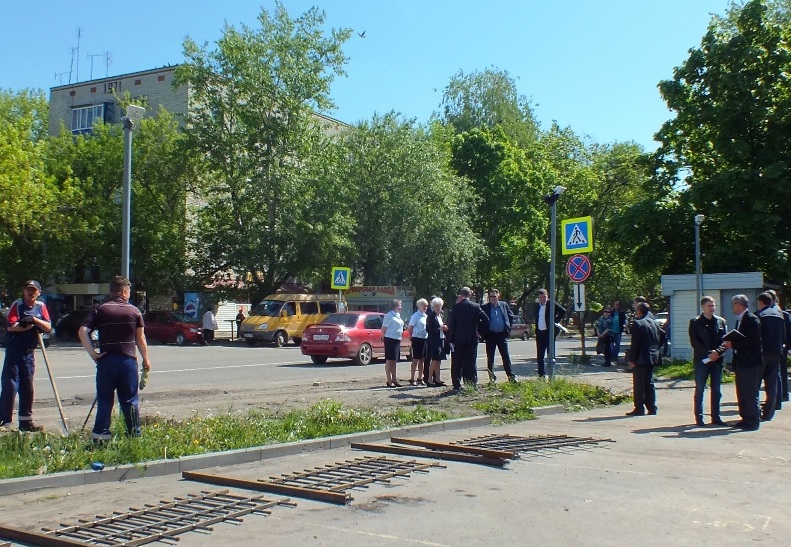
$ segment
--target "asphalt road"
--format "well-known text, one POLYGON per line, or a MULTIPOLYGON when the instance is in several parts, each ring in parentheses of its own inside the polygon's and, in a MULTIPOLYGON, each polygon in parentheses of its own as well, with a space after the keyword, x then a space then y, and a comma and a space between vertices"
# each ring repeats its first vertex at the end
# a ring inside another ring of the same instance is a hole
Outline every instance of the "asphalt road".
MULTIPOLYGON (((240 342, 221 341, 209 347, 199 346, 152 345, 149 350, 152 367, 148 385, 141 395, 143 414, 157 412, 169 416, 184 416, 197 409, 196 402, 215 400, 213 408, 257 404, 268 394, 279 391, 317 390, 320 386, 355 383, 373 387, 380 381, 384 383, 383 362, 378 360, 367 366, 356 366, 349 360, 330 360, 327 364, 315 365, 294 346, 279 348, 263 346, 250 347, 240 342)), ((95 396, 95 368, 82 347, 75 343, 56 343, 46 350, 67 419, 73 424, 81 425, 95 396)), ((34 417, 40 415, 45 427, 57 427, 58 415, 53 393, 42 354, 38 351, 36 357, 36 368, 34 417)), ((535 341, 511 340, 510 351, 516 374, 523 377, 535 375, 535 341)), ((558 340, 557 350, 560 357, 579 351, 579 338, 558 340)), ((480 344, 478 361, 479 379, 486 379, 485 348, 480 344)), ((399 377, 404 384, 409 377, 410 365, 404 360, 398 364, 399 377)), ((449 361, 444 361, 442 375, 449 382, 449 361)), ((496 369, 504 380, 499 356, 496 361, 496 369)), ((0 349, 0 357, 4 358, 5 349, 0 349)))

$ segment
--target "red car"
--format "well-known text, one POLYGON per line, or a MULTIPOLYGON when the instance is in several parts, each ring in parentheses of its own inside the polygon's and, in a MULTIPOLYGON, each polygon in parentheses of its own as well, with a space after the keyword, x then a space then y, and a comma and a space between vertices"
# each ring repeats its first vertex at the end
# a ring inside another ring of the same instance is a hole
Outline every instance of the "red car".
POLYGON ((165 311, 152 311, 144 314, 144 331, 148 341, 158 341, 164 343, 174 342, 180 346, 190 343, 198 343, 202 341, 202 328, 201 324, 191 318, 180 313, 169 312, 165 311))
MULTIPOLYGON (((326 362, 329 357, 340 358, 351 358, 357 365, 369 365, 375 358, 384 356, 384 344, 381 333, 382 322, 385 314, 377 312, 362 312, 348 312, 331 314, 320 323, 309 325, 304 331, 300 347, 303 354, 311 357, 313 363, 320 364, 326 362)), ((409 359, 411 354, 411 345, 405 334, 401 344, 401 353, 409 359)))

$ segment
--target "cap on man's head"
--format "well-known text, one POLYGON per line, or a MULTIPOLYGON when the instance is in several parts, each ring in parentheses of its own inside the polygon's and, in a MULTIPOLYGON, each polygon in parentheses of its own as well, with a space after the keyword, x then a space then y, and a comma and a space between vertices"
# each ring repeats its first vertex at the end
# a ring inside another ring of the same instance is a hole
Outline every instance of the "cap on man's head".
POLYGON ((41 286, 39 282, 34 280, 30 280, 25 283, 24 287, 26 288, 28 287, 32 287, 39 291, 41 291, 41 286))
POLYGON ((458 294, 460 296, 462 296, 466 298, 470 297, 472 295, 472 291, 468 286, 467 288, 466 286, 461 288, 458 294))

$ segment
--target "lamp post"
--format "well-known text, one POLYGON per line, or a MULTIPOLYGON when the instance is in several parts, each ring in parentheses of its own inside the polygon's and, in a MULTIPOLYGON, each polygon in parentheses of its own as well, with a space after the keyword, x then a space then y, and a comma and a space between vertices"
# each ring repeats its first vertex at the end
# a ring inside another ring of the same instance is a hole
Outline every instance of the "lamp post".
POLYGON ((696 295, 697 297, 696 306, 699 306, 702 296, 702 280, 700 254, 700 227, 705 218, 704 214, 698 214, 694 216, 695 234, 695 264, 696 286, 696 295))
POLYGON ((142 119, 145 113, 145 109, 139 106, 129 105, 126 109, 126 114, 122 120, 124 131, 124 144, 122 214, 122 255, 121 259, 122 275, 129 280, 130 274, 130 237, 131 215, 131 175, 132 153, 132 132, 136 122, 142 119))
POLYGON ((550 240, 551 254, 549 280, 549 296, 547 304, 549 312, 550 324, 547 325, 548 331, 548 355, 547 372, 550 378, 554 378, 555 352, 555 281, 556 259, 556 241, 557 237, 556 222, 556 203, 561 194, 565 192, 566 188, 561 186, 556 186, 551 194, 542 197, 543 201, 551 207, 550 234, 550 240))

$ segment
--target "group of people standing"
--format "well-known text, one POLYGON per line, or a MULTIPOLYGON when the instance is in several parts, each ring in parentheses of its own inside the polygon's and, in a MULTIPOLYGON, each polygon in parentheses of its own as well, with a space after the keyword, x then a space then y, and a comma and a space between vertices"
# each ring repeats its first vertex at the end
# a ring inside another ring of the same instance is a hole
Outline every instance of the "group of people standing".
MULTIPOLYGON (((400 316, 401 300, 393 300, 390 309, 383 320, 382 333, 385 349, 385 370, 387 387, 402 387, 397 378, 396 365, 404 332, 411 340, 413 357, 409 384, 413 386, 445 386, 440 377, 440 364, 450 354, 452 388, 458 391, 463 384, 477 385, 477 373, 476 364, 479 341, 485 342, 489 382, 495 382, 494 364, 496 353, 500 355, 505 373, 511 382, 517 381, 513 368, 508 346, 508 340, 514 321, 513 311, 507 303, 500 300, 500 292, 496 289, 490 289, 486 304, 480 305, 472 301, 472 289, 463 286, 458 293, 456 302, 449 311, 447 325, 442 321, 444 301, 438 297, 432 297, 430 301, 420 298, 416 303, 416 310, 406 324, 400 316)), ((538 373, 541 378, 545 376, 545 359, 549 346, 549 327, 555 328, 556 337, 559 332, 558 322, 565 316, 566 310, 556 302, 554 313, 550 313, 547 290, 541 288, 535 308, 535 324, 538 355, 538 373)))
POLYGON ((776 410, 782 409, 782 403, 789 401, 787 354, 791 346, 791 314, 780 309, 777 303, 777 296, 772 290, 757 295, 757 313, 750 312, 748 297, 742 294, 734 296, 731 301, 732 312, 736 317, 735 328, 729 332, 725 319, 715 314, 716 304, 712 297, 704 296, 701 300, 701 314, 689 322, 689 334, 692 347, 695 370, 694 412, 696 425, 704 427, 703 400, 706 383, 710 378, 710 413, 712 425, 726 426, 720 415, 721 385, 724 352, 729 349, 733 350, 733 369, 735 377, 737 403, 740 420, 732 426, 749 431, 758 430, 761 422, 772 421, 776 410), (760 385, 764 383, 765 401, 760 403, 760 385))

